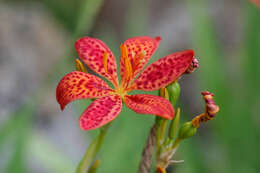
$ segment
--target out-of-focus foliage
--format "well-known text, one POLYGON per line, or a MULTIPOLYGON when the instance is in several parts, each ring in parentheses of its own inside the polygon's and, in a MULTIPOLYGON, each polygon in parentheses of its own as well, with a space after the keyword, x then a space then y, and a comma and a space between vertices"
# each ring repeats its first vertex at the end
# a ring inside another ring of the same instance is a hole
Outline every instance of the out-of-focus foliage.
MULTIPOLYGON (((201 127, 194 137, 181 143, 175 159, 185 159, 184 164, 174 165, 169 171, 184 173, 189 172, 197 173, 219 172, 223 173, 238 172, 256 173, 260 171, 258 146, 260 134, 258 110, 260 102, 260 48, 260 10, 254 5, 249 2, 241 2, 229 0, 216 2, 219 6, 234 5, 239 9, 240 17, 233 16, 232 12, 228 13, 215 13, 220 11, 218 6, 214 6, 214 2, 205 0, 188 1, 165 1, 165 4, 154 0, 115 1, 89 0, 46 0, 42 1, 22 0, 2 1, 0 5, 6 3, 9 7, 21 5, 36 4, 36 7, 44 8, 56 23, 62 26, 69 38, 69 43, 64 43, 68 49, 64 51, 64 55, 51 71, 40 73, 48 73, 47 77, 39 84, 43 88, 36 89, 25 99, 25 103, 11 113, 8 120, 0 123, 0 172, 12 173, 19 172, 25 173, 40 170, 44 172, 72 172, 76 167, 78 162, 83 155, 84 149, 80 150, 76 160, 61 147, 44 136, 36 123, 43 97, 47 91, 51 91, 54 100, 57 81, 65 74, 73 70, 75 57, 73 43, 78 37, 85 35, 101 38, 108 44, 119 59, 119 45, 123 40, 133 36, 146 34, 151 36, 162 35, 163 40, 155 57, 160 57, 165 55, 176 49, 166 43, 172 43, 167 37, 172 38, 171 34, 182 34, 181 39, 175 38, 179 49, 194 49, 199 60, 200 67, 194 74, 185 76, 180 82, 182 89, 180 98, 186 115, 180 118, 189 120, 197 114, 203 111, 202 99, 199 92, 203 90, 208 90, 215 93, 216 102, 220 107, 220 111, 215 120, 201 127), (228 26, 220 25, 220 21, 226 18, 225 14, 230 21, 225 21, 228 26), (189 34, 179 31, 189 26, 189 34), (178 20, 172 28, 171 23, 178 20), (37 167, 32 166, 37 161, 37 167), (236 40, 231 43, 230 38, 236 40), (189 104, 190 100, 195 101, 189 104)), ((136 172, 143 147, 151 125, 154 120, 154 116, 141 116, 124 108, 122 112, 113 124, 109 131, 99 156, 101 163, 97 172, 122 172, 129 173, 136 172)), ((73 113, 59 116, 72 116, 76 119, 90 101, 81 101, 73 104, 77 111, 73 113)), ((82 140, 77 142, 88 141, 96 132, 78 132, 82 140)), ((66 123, 64 118, 64 129, 68 123, 72 126, 77 126, 77 120, 66 123)), ((42 122, 41 126, 48 130, 48 125, 42 122)), ((63 135, 69 140, 72 134, 63 135)), ((56 117, 51 114, 47 117, 56 117)))

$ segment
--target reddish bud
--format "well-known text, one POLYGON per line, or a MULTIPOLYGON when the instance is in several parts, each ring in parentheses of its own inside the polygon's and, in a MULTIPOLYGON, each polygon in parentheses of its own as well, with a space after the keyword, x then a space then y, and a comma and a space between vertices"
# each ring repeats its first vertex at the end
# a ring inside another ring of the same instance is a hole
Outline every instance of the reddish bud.
POLYGON ((213 99, 214 94, 207 91, 205 91, 200 94, 202 94, 206 104, 206 112, 208 115, 209 116, 213 118, 219 110, 219 106, 215 104, 214 100, 213 99))
POLYGON ((197 128, 199 127, 201 122, 206 122, 214 118, 216 114, 219 110, 219 106, 215 104, 214 100, 213 99, 214 94, 207 91, 202 92, 200 93, 202 94, 206 104, 205 107, 205 112, 199 115, 194 118, 193 118, 192 122, 193 126, 197 128))
POLYGON ((192 73, 195 69, 199 68, 199 64, 198 59, 194 58, 191 63, 189 67, 185 72, 187 74, 188 74, 192 73))

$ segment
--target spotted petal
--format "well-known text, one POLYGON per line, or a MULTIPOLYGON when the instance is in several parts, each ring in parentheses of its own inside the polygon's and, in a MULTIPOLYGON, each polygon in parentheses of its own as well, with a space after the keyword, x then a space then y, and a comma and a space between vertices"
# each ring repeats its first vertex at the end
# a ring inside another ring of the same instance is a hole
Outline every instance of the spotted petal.
MULTIPOLYGON (((138 37, 135 37, 127 40, 122 44, 125 45, 127 49, 128 57, 129 58, 132 65, 133 73, 132 79, 133 78, 143 69, 143 67, 146 65, 150 58, 156 50, 160 42, 161 38, 159 37, 153 38, 146 36, 142 36, 138 37)), ((121 56, 120 66, 120 70, 121 78, 123 79, 125 75, 125 65, 122 57, 121 56)))
POLYGON ((109 95, 111 95, 113 91, 104 81, 97 77, 93 75, 82 72, 76 71, 69 73, 65 76, 62 78, 57 87, 56 92, 56 98, 61 107, 62 111, 64 109, 66 105, 70 102, 78 99, 91 98, 97 98, 109 95))
POLYGON ((165 57, 158 60, 147 67, 140 75, 132 85, 129 90, 144 90, 146 91, 157 90, 161 88, 166 86, 180 77, 187 69, 191 63, 194 57, 194 52, 191 50, 188 50, 184 51, 171 54, 165 57))
POLYGON ((99 74, 103 76, 109 80, 116 86, 118 85, 116 61, 114 56, 110 49, 109 49, 105 43, 100 40, 94 38, 88 37, 84 37, 76 41, 75 46, 79 56, 82 60, 85 63, 94 71, 99 74))
POLYGON ((79 124, 82 130, 89 130, 98 128, 108 123, 117 117, 118 115, 121 111, 122 107, 122 103, 121 98, 117 95, 113 95, 109 96, 103 97, 91 103, 87 109, 83 112, 79 120, 79 124))
POLYGON ((137 113, 144 114, 152 114, 168 119, 172 119, 174 116, 174 110, 170 102, 167 100, 161 97, 152 95, 142 94, 138 94, 136 95, 127 95, 124 100, 127 107, 128 107, 137 113))
POLYGON ((260 0, 250 0, 250 1, 260 8, 260 0))

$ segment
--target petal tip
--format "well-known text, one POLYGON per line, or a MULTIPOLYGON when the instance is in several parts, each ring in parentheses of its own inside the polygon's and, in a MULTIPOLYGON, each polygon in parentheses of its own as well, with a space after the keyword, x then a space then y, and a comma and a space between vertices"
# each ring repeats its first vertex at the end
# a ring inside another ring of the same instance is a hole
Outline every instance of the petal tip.
POLYGON ((184 52, 192 54, 192 57, 194 57, 195 52, 193 51, 195 50, 189 49, 184 52))
POLYGON ((80 129, 84 131, 89 130, 95 129, 99 127, 100 126, 97 127, 93 126, 95 127, 91 126, 93 127, 90 126, 90 122, 88 123, 85 118, 84 119, 81 115, 80 118, 79 117, 78 122, 80 129))
POLYGON ((62 112, 65 108, 65 105, 61 105, 60 103, 60 108, 62 112))
POLYGON ((80 38, 79 38, 75 41, 74 46, 77 52, 78 50, 79 52, 80 44, 81 42, 85 42, 83 41, 91 38, 87 36, 85 36, 80 38))
POLYGON ((163 39, 159 36, 156 36, 155 39, 155 40, 159 42, 163 39))
POLYGON ((78 122, 80 129, 84 131, 89 130, 86 126, 85 124, 84 126, 84 121, 83 123, 81 117, 78 121, 78 122))
POLYGON ((79 47, 79 43, 81 42, 82 38, 79 38, 79 40, 78 38, 74 44, 75 49, 78 51, 79 47))
POLYGON ((173 113, 169 115, 166 119, 172 120, 174 118, 175 114, 174 111, 173 113))
POLYGON ((162 117, 166 119, 171 120, 174 118, 175 114, 174 108, 171 106, 171 103, 169 107, 168 108, 168 112, 169 110, 168 114, 162 115, 160 116, 159 114, 158 116, 162 117))

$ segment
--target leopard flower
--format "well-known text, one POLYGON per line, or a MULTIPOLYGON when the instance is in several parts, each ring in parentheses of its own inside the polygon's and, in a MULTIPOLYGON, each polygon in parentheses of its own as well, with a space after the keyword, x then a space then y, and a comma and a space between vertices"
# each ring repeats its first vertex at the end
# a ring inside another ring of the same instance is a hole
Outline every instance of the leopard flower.
POLYGON ((68 103, 75 100, 81 99, 98 98, 92 102, 82 114, 79 120, 79 124, 82 130, 89 130, 98 128, 108 123, 117 117, 121 111, 123 102, 131 109, 136 112, 142 114, 153 114, 171 120, 174 116, 174 110, 169 101, 159 96, 144 94, 129 95, 130 91, 137 90, 151 91, 159 89, 166 86, 177 79, 188 69, 194 58, 194 52, 190 50, 174 53, 160 59, 150 65, 140 74, 142 70, 156 50, 161 40, 160 37, 153 38, 145 36, 131 38, 125 41, 120 47, 121 51, 120 66, 121 83, 118 82, 116 61, 114 55, 103 41, 89 37, 84 37, 76 41, 75 47, 81 60, 92 70, 99 75, 104 77, 112 83, 115 88, 112 88, 97 76, 87 73, 78 71, 70 72, 62 78, 57 87, 56 97, 62 111, 68 103))

